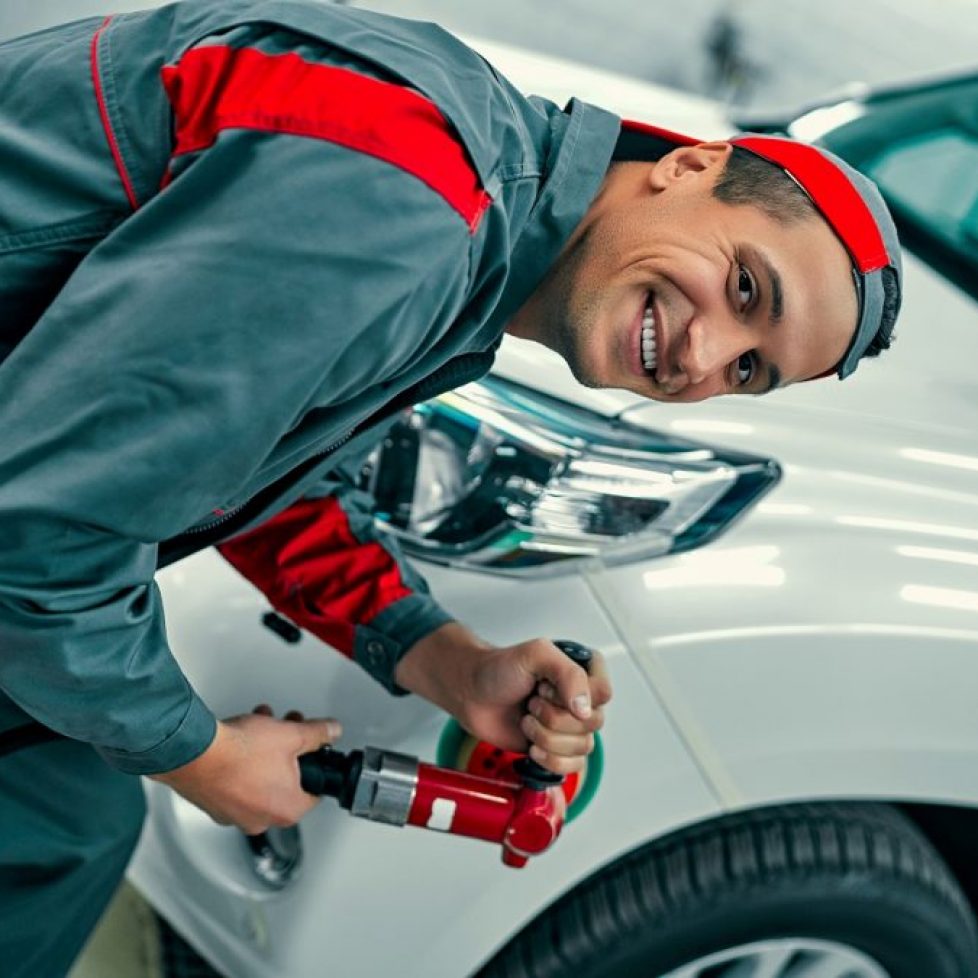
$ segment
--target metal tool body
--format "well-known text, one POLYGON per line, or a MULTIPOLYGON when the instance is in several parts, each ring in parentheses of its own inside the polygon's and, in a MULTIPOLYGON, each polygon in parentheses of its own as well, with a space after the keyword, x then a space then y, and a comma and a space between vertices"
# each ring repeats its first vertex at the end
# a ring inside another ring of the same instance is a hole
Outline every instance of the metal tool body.
MULTIPOLYGON (((327 747, 299 758, 302 788, 311 794, 332 796, 355 816, 399 826, 408 825, 499 843, 503 849, 503 863, 516 869, 525 865, 529 857, 544 852, 557 838, 565 821, 566 799, 560 788, 564 777, 552 773, 527 757, 513 765, 521 782, 483 777, 421 762, 415 757, 371 747, 346 753, 327 747)), ((592 656, 589 650, 577 643, 564 641, 555 643, 576 662, 586 669, 592 656)))

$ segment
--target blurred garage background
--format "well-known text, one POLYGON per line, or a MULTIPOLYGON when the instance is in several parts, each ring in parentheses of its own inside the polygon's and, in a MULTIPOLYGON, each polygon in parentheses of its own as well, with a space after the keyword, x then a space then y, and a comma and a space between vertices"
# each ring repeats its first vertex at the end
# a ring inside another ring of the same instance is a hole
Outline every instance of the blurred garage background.
MULTIPOLYGON (((922 72, 973 64, 978 50, 978 0, 823 0, 816 4, 803 0, 684 0, 680 17, 674 4, 621 0, 495 0, 491 3, 461 3, 456 0, 361 0, 354 4, 406 17, 436 21, 449 29, 540 51, 755 108, 796 108, 803 102, 853 81, 875 84, 922 72)), ((162 4, 147 0, 32 0, 6 0, 0 7, 0 39, 76 18, 162 4)))

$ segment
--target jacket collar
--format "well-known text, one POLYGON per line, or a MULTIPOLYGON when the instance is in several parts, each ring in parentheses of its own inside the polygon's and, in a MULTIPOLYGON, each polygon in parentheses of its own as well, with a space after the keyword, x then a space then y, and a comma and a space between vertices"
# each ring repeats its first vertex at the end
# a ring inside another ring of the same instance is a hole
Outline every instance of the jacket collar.
POLYGON ((608 169, 620 129, 620 119, 612 113, 573 98, 564 111, 556 116, 560 138, 553 139, 544 172, 548 174, 526 223, 512 249, 506 286, 488 324, 497 336, 501 335, 509 321, 547 274, 567 240, 583 218, 601 186, 608 169))

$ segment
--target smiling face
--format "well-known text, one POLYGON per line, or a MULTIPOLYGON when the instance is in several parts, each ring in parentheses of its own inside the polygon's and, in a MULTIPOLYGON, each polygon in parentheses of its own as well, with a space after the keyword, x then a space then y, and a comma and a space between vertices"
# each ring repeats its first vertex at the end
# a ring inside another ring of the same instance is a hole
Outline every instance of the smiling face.
POLYGON ((513 319, 509 332, 542 342, 564 356, 578 380, 588 386, 625 388, 657 400, 694 401, 724 393, 760 393, 819 375, 839 363, 853 334, 858 312, 849 256, 827 224, 817 215, 783 224, 752 205, 730 205, 712 195, 731 149, 726 142, 678 148, 655 163, 619 163, 610 170, 601 191, 544 280, 513 319))

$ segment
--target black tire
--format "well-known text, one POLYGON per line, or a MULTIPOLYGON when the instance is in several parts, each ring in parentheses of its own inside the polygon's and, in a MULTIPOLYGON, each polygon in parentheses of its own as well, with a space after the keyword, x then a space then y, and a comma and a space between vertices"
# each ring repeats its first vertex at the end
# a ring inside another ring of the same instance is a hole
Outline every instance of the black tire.
MULTIPOLYGON (((676 833, 636 850, 591 877, 534 920, 477 974, 484 978, 655 978, 727 949, 784 938, 830 941, 862 952, 882 966, 892 978, 976 978, 978 974, 978 939, 973 911, 941 857, 908 818, 887 804, 837 804, 784 806, 742 813, 676 833)), ((702 972, 718 978, 727 972, 723 967, 702 972)))
POLYGON ((212 968, 169 924, 164 918, 157 916, 163 969, 163 974, 168 978, 225 978, 221 974, 212 968))

